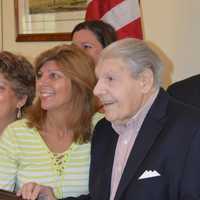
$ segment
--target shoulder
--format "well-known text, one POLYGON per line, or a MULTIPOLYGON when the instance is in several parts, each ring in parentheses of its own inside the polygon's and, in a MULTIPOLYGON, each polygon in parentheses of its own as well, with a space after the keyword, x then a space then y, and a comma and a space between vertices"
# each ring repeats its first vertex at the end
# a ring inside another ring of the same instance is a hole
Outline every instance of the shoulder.
POLYGON ((175 113, 179 114, 188 118, 188 120, 193 118, 194 119, 196 118, 199 122, 200 118, 200 109, 191 105, 187 104, 184 103, 179 101, 180 100, 177 100, 172 97, 171 96, 169 103, 169 110, 173 111, 173 113, 175 113))
POLYGON ((10 131, 14 130, 13 131, 17 132, 23 130, 29 130, 30 129, 27 124, 27 120, 25 119, 20 119, 22 120, 18 120, 8 125, 6 129, 5 128, 4 132, 10 131))
POLYGON ((200 131, 200 109, 197 108, 191 105, 183 103, 171 97, 169 100, 166 113, 166 119, 165 127, 167 127, 167 130, 170 130, 172 134, 170 134, 176 136, 174 137, 179 137, 179 136, 183 138, 191 138, 196 131, 200 131))
POLYGON ((193 76, 180 81, 176 82, 169 86, 167 90, 168 92, 179 89, 181 90, 182 89, 191 89, 192 87, 193 86, 200 83, 200 74, 193 76))
POLYGON ((100 120, 99 120, 95 127, 94 132, 102 132, 103 130, 104 134, 107 130, 112 129, 112 127, 111 122, 110 122, 104 118, 100 120))
POLYGON ((2 137, 21 137, 29 135, 33 135, 31 134, 36 131, 34 128, 29 128, 27 124, 27 120, 25 119, 20 119, 22 120, 18 120, 8 125, 5 129, 2 134, 2 137))
POLYGON ((197 108, 193 106, 185 104, 178 100, 172 97, 166 92, 162 89, 161 89, 150 110, 147 116, 148 122, 151 123, 153 119, 157 121, 157 122, 160 121, 167 122, 167 124, 171 126, 181 125, 182 127, 185 125, 194 124, 198 125, 199 124, 200 116, 200 109, 197 108))
POLYGON ((20 119, 22 120, 17 120, 13 122, 8 125, 8 128, 14 128, 17 127, 15 128, 20 127, 27 127, 28 129, 27 123, 27 119, 20 119))
POLYGON ((92 140, 92 144, 95 143, 100 143, 102 141, 109 141, 113 139, 117 134, 112 127, 111 122, 110 122, 104 118, 100 120, 97 124, 94 129, 92 140))
POLYGON ((167 90, 168 93, 175 98, 180 101, 184 102, 184 103, 192 105, 196 107, 200 107, 200 75, 196 75, 178 82, 175 83, 170 86, 169 87, 167 90))

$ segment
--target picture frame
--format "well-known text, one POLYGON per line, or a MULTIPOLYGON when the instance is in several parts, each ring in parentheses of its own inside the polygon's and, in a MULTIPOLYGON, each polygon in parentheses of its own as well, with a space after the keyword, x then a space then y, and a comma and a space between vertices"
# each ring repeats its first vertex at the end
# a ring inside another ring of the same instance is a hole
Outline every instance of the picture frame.
POLYGON ((15 15, 16 29, 16 42, 27 42, 50 41, 71 41, 71 32, 76 24, 80 23, 80 22, 84 21, 84 18, 87 5, 87 0, 70 0, 66 1, 58 0, 14 0, 15 15), (67 4, 64 2, 70 2, 67 4))

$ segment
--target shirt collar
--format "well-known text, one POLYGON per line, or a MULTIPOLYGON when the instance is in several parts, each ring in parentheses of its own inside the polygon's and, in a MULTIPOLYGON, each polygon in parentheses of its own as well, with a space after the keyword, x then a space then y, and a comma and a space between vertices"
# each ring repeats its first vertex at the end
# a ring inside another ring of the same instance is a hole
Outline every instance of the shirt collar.
POLYGON ((115 131, 120 135, 127 131, 128 130, 133 128, 138 132, 146 116, 152 105, 158 94, 159 90, 157 89, 155 92, 147 101, 138 111, 133 117, 128 120, 126 124, 122 124, 112 123, 112 126, 115 131))

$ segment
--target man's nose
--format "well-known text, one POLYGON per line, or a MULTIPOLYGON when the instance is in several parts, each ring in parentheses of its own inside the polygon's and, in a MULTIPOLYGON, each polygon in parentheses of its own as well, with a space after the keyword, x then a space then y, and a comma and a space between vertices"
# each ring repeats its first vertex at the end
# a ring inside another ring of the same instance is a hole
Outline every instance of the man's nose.
POLYGON ((93 94, 96 96, 99 96, 104 93, 105 90, 103 85, 101 81, 99 79, 97 83, 96 84, 96 85, 93 90, 93 94))
POLYGON ((99 82, 98 80, 93 90, 93 94, 96 96, 98 96, 99 90, 99 82))

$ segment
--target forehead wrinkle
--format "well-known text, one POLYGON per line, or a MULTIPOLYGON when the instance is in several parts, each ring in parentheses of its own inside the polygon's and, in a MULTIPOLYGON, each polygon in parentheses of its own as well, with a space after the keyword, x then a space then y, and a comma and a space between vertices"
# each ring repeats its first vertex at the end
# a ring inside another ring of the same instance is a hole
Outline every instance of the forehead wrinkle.
POLYGON ((126 71, 131 73, 131 71, 128 66, 123 60, 117 58, 111 59, 113 58, 107 58, 109 59, 101 60, 100 61, 97 65, 95 69, 95 74, 97 75, 101 69, 102 67, 103 69, 103 73, 117 73, 126 72, 126 71))

